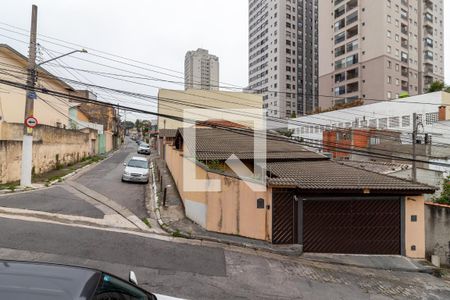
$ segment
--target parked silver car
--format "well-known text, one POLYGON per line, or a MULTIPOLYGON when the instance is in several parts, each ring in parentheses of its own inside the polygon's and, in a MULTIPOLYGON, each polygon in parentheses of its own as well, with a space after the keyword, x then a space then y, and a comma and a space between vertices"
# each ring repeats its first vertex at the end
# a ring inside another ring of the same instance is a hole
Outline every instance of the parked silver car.
POLYGON ((138 148, 137 153, 140 154, 146 154, 150 155, 151 151, 150 152, 150 147, 149 145, 145 143, 141 143, 138 148))
POLYGON ((137 182, 143 182, 148 183, 149 179, 149 168, 147 159, 143 157, 133 157, 127 162, 129 163, 124 163, 125 168, 123 172, 122 179, 122 181, 137 182))

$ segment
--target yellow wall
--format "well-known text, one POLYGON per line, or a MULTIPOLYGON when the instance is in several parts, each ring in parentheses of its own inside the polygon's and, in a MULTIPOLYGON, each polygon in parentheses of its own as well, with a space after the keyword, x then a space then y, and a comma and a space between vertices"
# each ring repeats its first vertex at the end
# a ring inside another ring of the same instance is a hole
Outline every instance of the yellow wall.
POLYGON ((405 238, 406 256, 413 258, 425 258, 425 219, 424 196, 407 196, 405 202, 405 238), (417 218, 417 222, 411 222, 411 216, 416 214, 417 218), (412 244, 416 246, 416 251, 412 251, 411 248, 412 244))
MULTIPOLYGON (((246 185, 244 181, 234 178, 206 171, 201 167, 197 165, 195 167, 197 175, 197 179, 206 179, 219 180, 222 188, 220 192, 193 192, 185 191, 183 177, 183 154, 169 145, 165 145, 166 149, 166 159, 167 165, 173 177, 183 201, 189 200, 206 205, 206 229, 212 231, 229 234, 239 235, 262 240, 271 240, 271 211, 269 210, 256 208, 256 201, 259 197, 265 199, 265 204, 272 207, 271 188, 264 192, 255 192, 246 185)), ((194 162, 188 160, 187 163, 194 164, 194 162)))
MULTIPOLYGON (((37 95, 47 101, 53 108, 38 98, 34 103, 34 115, 40 124, 54 126, 58 123, 68 126, 69 107, 75 105, 72 103, 68 104, 68 100, 58 100, 51 96, 41 93, 37 95)), ((26 91, 3 84, 0 84, 0 115, 3 121, 11 123, 23 123, 24 119, 25 101, 26 91)), ((19 72, 26 72, 26 63, 4 47, 0 47, 0 62, 3 68, 11 71, 5 71, 12 75, 0 74, 0 78, 9 81, 24 83, 26 82, 26 74, 16 73, 19 72)), ((48 79, 42 76, 38 80, 38 86, 44 87, 48 89, 64 93, 68 93, 65 86, 57 81, 48 79)))
POLYGON ((105 131, 104 133, 105 135, 106 143, 105 141, 106 152, 109 152, 113 150, 114 143, 113 142, 113 134, 114 133, 105 131))
MULTIPOLYGON (((246 93, 200 90, 190 89, 186 91, 160 89, 158 96, 158 113, 179 117, 183 117, 183 109, 194 109, 199 110, 190 118, 195 118, 195 120, 202 121, 210 119, 230 119, 225 115, 217 116, 212 116, 210 112, 203 111, 195 106, 201 106, 207 109, 215 108, 226 109, 261 109, 263 104, 261 95, 246 93), (179 102, 174 104, 174 100, 179 102)), ((192 123, 183 123, 175 120, 163 118, 158 118, 158 129, 176 129, 182 127, 187 127, 193 125, 192 123), (166 121, 165 126, 163 121, 166 121)), ((253 124, 246 122, 242 122, 236 121, 236 123, 240 123, 250 127, 253 124)), ((247 114, 247 118, 253 114, 247 114)), ((231 114, 235 116, 236 114, 231 114)))

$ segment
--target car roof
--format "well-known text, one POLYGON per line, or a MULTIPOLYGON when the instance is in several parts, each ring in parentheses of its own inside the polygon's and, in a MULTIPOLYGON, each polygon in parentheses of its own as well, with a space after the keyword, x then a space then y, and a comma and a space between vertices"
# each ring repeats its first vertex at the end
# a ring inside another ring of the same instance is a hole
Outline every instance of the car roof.
POLYGON ((102 272, 97 270, 87 268, 45 263, 9 261, 0 260, 0 294, 0 299, 15 299, 19 300, 26 299, 89 299, 92 295, 101 277, 102 272))
POLYGON ((144 157, 140 157, 136 156, 134 157, 133 157, 129 160, 137 160, 142 161, 146 161, 148 160, 144 157))

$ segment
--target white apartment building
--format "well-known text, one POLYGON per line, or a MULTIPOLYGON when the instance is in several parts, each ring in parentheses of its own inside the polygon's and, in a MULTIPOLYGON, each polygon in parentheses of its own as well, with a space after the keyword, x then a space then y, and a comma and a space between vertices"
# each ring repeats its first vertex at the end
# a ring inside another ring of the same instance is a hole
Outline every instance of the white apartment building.
POLYGON ((421 123, 419 133, 427 133, 431 135, 433 143, 440 144, 438 143, 450 144, 450 94, 443 92, 436 92, 427 94, 389 101, 382 101, 366 105, 302 117, 290 120, 289 129, 294 130, 294 137, 303 138, 309 140, 313 140, 318 143, 322 143, 324 130, 344 128, 372 128, 393 130, 402 132, 410 138, 413 130, 413 114, 416 113, 418 117, 418 122, 421 123))
POLYGON ((264 94, 264 107, 268 116, 283 118, 302 115, 313 112, 318 106, 318 0, 249 0, 249 90, 264 94))
POLYGON ((218 57, 213 55, 209 54, 208 50, 202 49, 198 49, 195 51, 187 51, 185 58, 185 89, 219 90, 219 61, 218 57))
POLYGON ((367 104, 372 103, 372 99, 394 100, 403 94, 415 95, 425 93, 431 82, 444 79, 444 73, 443 0, 329 0, 320 2, 319 16, 320 20, 319 25, 320 36, 319 45, 320 106, 324 108, 361 99, 367 104))

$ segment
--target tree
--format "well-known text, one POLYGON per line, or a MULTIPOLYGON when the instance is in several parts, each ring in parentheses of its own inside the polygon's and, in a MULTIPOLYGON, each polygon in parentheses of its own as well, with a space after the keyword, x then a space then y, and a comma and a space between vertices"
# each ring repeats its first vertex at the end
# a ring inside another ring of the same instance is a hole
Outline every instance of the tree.
POLYGON ((442 204, 450 204, 450 176, 445 179, 444 180, 442 187, 442 192, 439 198, 435 198, 434 201, 435 202, 442 204))
POLYGON ((446 87, 445 83, 441 81, 433 81, 427 91, 427 93, 429 93, 441 91, 448 89, 450 87, 446 87))
POLYGON ((399 96, 400 99, 411 97, 410 96, 408 92, 401 92, 401 94, 399 96))
POLYGON ((124 121, 123 123, 123 127, 126 129, 131 129, 135 127, 135 123, 134 123, 130 121, 124 121))
POLYGON ((141 130, 142 124, 141 120, 137 119, 135 122, 135 127, 139 133, 141 130))
POLYGON ((290 118, 291 117, 292 118, 296 118, 297 116, 295 111, 292 111, 290 118))

